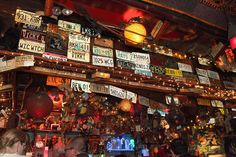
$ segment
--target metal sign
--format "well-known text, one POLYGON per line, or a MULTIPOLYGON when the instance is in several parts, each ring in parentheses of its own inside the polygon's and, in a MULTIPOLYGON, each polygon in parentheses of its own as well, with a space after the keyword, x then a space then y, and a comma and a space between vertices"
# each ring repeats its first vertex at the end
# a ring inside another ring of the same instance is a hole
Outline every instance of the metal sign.
POLYGON ((113 49, 108 48, 104 48, 96 46, 93 46, 93 54, 101 56, 109 57, 113 57, 113 49))
POLYGON ((219 74, 217 72, 209 70, 207 70, 207 71, 209 78, 220 80, 219 74))
POLYGON ((132 53, 119 50, 116 50, 116 58, 119 59, 127 61, 131 61, 131 54, 132 53))
POLYGON ((131 58, 133 58, 131 60, 136 64, 144 64, 145 65, 150 63, 150 55, 148 54, 136 52, 132 52, 131 58))
POLYGON ((137 101, 137 94, 129 91, 127 91, 127 93, 126 97, 129 101, 130 100, 130 98, 132 103, 136 103, 137 101))
POLYGON ((69 41, 68 46, 68 50, 75 50, 83 52, 90 52, 90 44, 89 43, 81 42, 75 42, 69 41))
POLYGON ((22 38, 38 42, 43 43, 45 43, 46 34, 41 32, 34 31, 25 29, 22 29, 21 34, 21 38, 22 38))
POLYGON ((149 98, 142 96, 139 95, 138 98, 140 104, 145 106, 149 106, 149 105, 150 101, 149 103, 149 98))
POLYGON ((72 50, 68 49, 67 56, 67 58, 73 60, 83 62, 90 62, 90 53, 86 52, 76 51, 78 50, 72 50))
POLYGON ((206 84, 210 85, 210 81, 208 77, 198 76, 200 84, 201 83, 202 84, 206 84))
POLYGON ((111 39, 99 38, 95 38, 94 40, 94 44, 100 46, 111 48, 113 48, 113 41, 111 39))
POLYGON ((151 63, 150 68, 151 72, 154 73, 164 75, 165 73, 165 68, 158 66, 152 65, 151 63))
POLYGON ((116 87, 111 85, 110 88, 110 95, 123 99, 127 98, 126 97, 126 90, 116 87))
POLYGON ((166 68, 165 69, 165 74, 171 76, 176 76, 183 77, 182 71, 176 69, 166 68))
POLYGON ((42 56, 42 57, 52 60, 56 60, 66 62, 67 60, 67 58, 65 56, 51 53, 45 52, 44 52, 42 56))
POLYGON ((199 75, 203 76, 208 77, 207 70, 196 68, 197 75, 199 75))
POLYGON ((72 80, 71 83, 71 88, 76 91, 83 91, 89 93, 91 93, 90 86, 90 82, 76 80, 72 80))
POLYGON ((97 56, 93 55, 92 58, 92 64, 94 65, 101 66, 110 67, 114 67, 114 63, 113 58, 105 57, 97 56))
POLYGON ((178 61, 178 66, 179 70, 187 72, 191 72, 192 73, 193 72, 192 67, 192 66, 188 64, 180 63, 178 61))
POLYGON ((79 42, 90 43, 90 37, 79 34, 74 34, 70 33, 69 36, 69 41, 75 42, 79 42))
POLYGON ((150 71, 150 65, 148 64, 135 64, 135 70, 141 70, 150 71))
POLYGON ((135 74, 137 74, 147 76, 152 76, 152 72, 150 71, 145 70, 135 69, 135 74))
POLYGON ((108 94, 109 94, 109 85, 98 84, 92 83, 91 82, 90 87, 91 92, 97 93, 108 94))
POLYGON ((117 59, 116 62, 116 66, 120 67, 134 70, 135 68, 135 64, 131 62, 123 60, 117 59))
POLYGON ((22 39, 21 38, 18 45, 18 49, 21 50, 30 52, 34 53, 43 54, 41 53, 45 52, 45 44, 31 41, 22 39))
POLYGON ((42 22, 42 17, 36 16, 35 13, 23 10, 17 9, 16 12, 15 17, 15 21, 21 23, 27 24, 35 26, 40 27, 42 22))
POLYGON ((81 31, 81 25, 79 24, 74 23, 66 21, 60 20, 58 20, 58 26, 65 30, 70 31, 72 31, 80 33, 81 31))

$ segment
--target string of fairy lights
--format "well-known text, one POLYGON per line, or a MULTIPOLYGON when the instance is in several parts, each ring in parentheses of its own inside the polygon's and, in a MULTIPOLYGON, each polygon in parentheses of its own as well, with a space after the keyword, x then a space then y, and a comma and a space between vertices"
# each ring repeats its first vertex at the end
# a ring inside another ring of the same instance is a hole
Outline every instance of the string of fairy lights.
MULTIPOLYGON (((175 88, 176 92, 181 94, 181 89, 186 89, 191 88, 202 89, 203 91, 200 96, 206 97, 210 97, 214 99, 228 100, 232 100, 236 99, 236 92, 233 90, 226 90, 221 87, 217 86, 212 86, 200 84, 198 81, 189 79, 185 81, 175 81, 175 78, 170 76, 164 75, 153 74, 153 76, 149 76, 134 74, 132 70, 127 69, 120 67, 101 67, 88 64, 69 61, 65 62, 61 61, 47 59, 40 56, 35 55, 35 66, 46 67, 52 69, 68 71, 85 74, 91 74, 95 72, 101 72, 110 73, 112 78, 116 78, 115 82, 121 83, 124 81, 133 81, 139 84, 143 83, 147 84, 151 84, 154 86, 161 87, 159 86, 175 88)), ((166 50, 172 52, 174 57, 180 59, 195 59, 197 56, 188 56, 185 54, 178 52, 174 52, 170 49, 167 49, 162 46, 156 46, 154 53, 160 53, 163 49, 163 54, 166 50)), ((19 53, 4 51, 0 51, 0 54, 5 55, 15 56, 24 55, 24 53, 19 53)))

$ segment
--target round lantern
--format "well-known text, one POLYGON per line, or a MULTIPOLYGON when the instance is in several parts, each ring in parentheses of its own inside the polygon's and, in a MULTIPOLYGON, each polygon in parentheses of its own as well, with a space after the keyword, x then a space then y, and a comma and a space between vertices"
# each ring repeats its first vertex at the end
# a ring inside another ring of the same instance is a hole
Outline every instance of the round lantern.
POLYGON ((27 112, 31 117, 40 119, 50 114, 53 108, 53 103, 49 96, 44 92, 37 92, 26 99, 25 103, 27 111, 27 112))
MULTIPOLYGON (((230 41, 230 45, 232 50, 235 56, 236 54, 236 36, 235 36, 231 38, 230 41)), ((233 58, 236 60, 236 57, 233 58)))
POLYGON ((118 107, 120 109, 125 112, 129 112, 130 111, 132 106, 131 102, 127 99, 123 99, 120 103, 118 107))
POLYGON ((138 44, 143 42, 145 38, 147 33, 145 28, 142 24, 134 22, 135 23, 132 23, 125 27, 124 32, 124 36, 127 41, 133 44, 138 44))

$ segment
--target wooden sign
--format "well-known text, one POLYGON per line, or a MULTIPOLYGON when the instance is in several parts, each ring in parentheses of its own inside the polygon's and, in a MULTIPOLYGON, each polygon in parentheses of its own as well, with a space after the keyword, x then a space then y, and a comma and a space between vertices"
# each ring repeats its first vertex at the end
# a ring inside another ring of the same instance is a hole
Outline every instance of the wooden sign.
POLYGON ((63 29, 67 31, 76 32, 80 33, 81 31, 81 25, 76 23, 68 22, 69 21, 58 20, 58 26, 62 29, 63 29))
POLYGON ((129 101, 130 99, 132 103, 136 103, 137 101, 137 94, 129 91, 127 91, 126 97, 129 101))
POLYGON ((165 69, 165 74, 171 76, 175 76, 182 77, 183 76, 182 71, 176 69, 166 68, 165 69))
POLYGON ((110 67, 114 67, 114 63, 113 58, 105 57, 97 56, 93 55, 92 58, 92 64, 94 65, 101 66, 110 67))
POLYGON ((178 62, 178 66, 179 70, 187 72, 191 72, 192 73, 193 72, 192 67, 191 65, 178 62))
POLYGON ((208 77, 207 70, 196 68, 197 75, 199 75, 203 76, 208 77))
POLYGON ((90 82, 76 80, 72 80, 71 83, 71 88, 76 91, 83 91, 89 93, 91 93, 90 86, 90 82))
POLYGON ((36 42, 23 39, 20 39, 18 46, 18 49, 21 50, 34 53, 43 54, 41 53, 45 52, 45 44, 36 42))
POLYGON ((93 54, 101 56, 109 57, 113 57, 113 49, 108 48, 104 48, 96 46, 93 46, 93 54))
POLYGON ((197 101, 198 105, 209 106, 211 106, 211 104, 210 100, 201 98, 197 98, 197 101))
POLYGON ((91 92, 97 93, 108 94, 110 93, 109 89, 109 85, 98 84, 92 83, 91 82, 90 87, 91 92))
POLYGON ((17 67, 21 67, 34 66, 34 56, 32 55, 24 55, 22 56, 16 56, 15 59, 15 66, 17 67))
POLYGON ((127 61, 130 61, 131 63, 131 54, 132 53, 123 51, 117 50, 116 51, 116 58, 119 59, 127 61))
POLYGON ((134 70, 135 68, 135 64, 129 61, 122 60, 118 59, 116 59, 116 66, 120 67, 134 70))
POLYGON ((47 80, 46 85, 51 86, 58 86, 63 84, 67 84, 70 85, 70 81, 72 81, 68 78, 57 77, 51 76, 47 76, 47 80))
POLYGON ((40 27, 42 22, 42 17, 38 16, 35 15, 35 13, 23 10, 17 9, 16 12, 15 17, 15 21, 21 23, 27 24, 35 26, 40 27))
POLYGON ((111 85, 110 88, 110 95, 117 97, 121 99, 125 99, 126 97, 126 90, 116 87, 111 85))
POLYGON ((210 78, 220 80, 219 74, 217 72, 209 70, 207 70, 208 76, 210 78))
POLYGON ((73 60, 83 62, 90 62, 90 53, 88 52, 80 52, 82 51, 68 49, 67 56, 67 58, 73 60))
POLYGON ((67 56, 68 37, 68 32, 64 31, 60 29, 59 29, 57 25, 49 24, 47 26, 46 43, 46 52, 50 52, 61 55, 66 56, 67 56))
POLYGON ((43 57, 51 60, 55 60, 60 61, 67 62, 67 58, 65 56, 51 53, 45 52, 44 52, 42 56, 43 57))
POLYGON ((109 39, 101 38, 95 38, 94 40, 94 44, 100 46, 111 48, 113 48, 113 40, 109 39))
POLYGON ((45 43, 46 34, 42 32, 35 31, 24 29, 22 29, 21 34, 21 38, 26 39, 32 41, 43 43, 45 43))
POLYGON ((138 94, 138 99, 140 104, 145 106, 149 106, 149 98, 139 95, 138 94))

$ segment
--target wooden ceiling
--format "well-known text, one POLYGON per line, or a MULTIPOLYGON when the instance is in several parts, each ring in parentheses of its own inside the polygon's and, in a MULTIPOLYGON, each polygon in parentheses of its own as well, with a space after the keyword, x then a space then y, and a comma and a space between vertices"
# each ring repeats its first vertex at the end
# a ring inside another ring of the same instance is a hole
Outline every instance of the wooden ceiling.
MULTIPOLYGON (((212 44, 220 41, 228 45, 227 33, 228 17, 232 19, 236 18, 235 10, 236 0, 180 0, 176 1, 168 0, 104 0, 101 1, 97 0, 54 0, 54 3, 71 9, 78 14, 85 16, 87 16, 97 22, 116 27, 120 27, 131 18, 139 15, 145 19, 145 23, 149 31, 151 31, 153 27, 158 20, 168 21, 169 25, 164 30, 160 36, 156 40, 157 44, 161 46, 165 46, 174 50, 189 54, 205 56, 210 55, 212 44)), ((35 11, 44 10, 45 0, 14 0, 10 1, 0 0, 0 9, 1 35, 11 26, 14 25, 14 15, 16 8, 21 8, 26 10, 35 11)), ((68 15, 68 21, 70 18, 68 15)))

